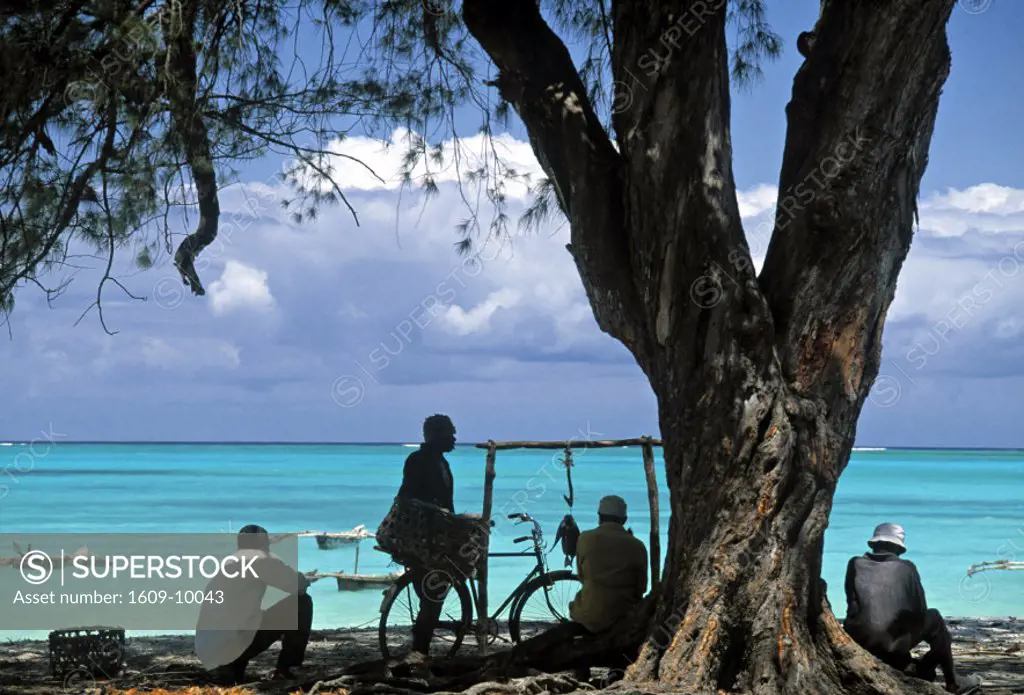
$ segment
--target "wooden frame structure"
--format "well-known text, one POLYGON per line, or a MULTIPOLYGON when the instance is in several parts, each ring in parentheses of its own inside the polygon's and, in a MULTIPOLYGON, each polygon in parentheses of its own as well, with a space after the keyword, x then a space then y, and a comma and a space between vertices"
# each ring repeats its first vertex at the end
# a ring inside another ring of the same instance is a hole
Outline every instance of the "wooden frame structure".
MULTIPOLYGON (((662 446, 661 440, 647 436, 619 440, 545 441, 509 441, 497 442, 493 440, 476 444, 476 448, 486 449, 486 459, 482 518, 485 523, 490 523, 493 503, 493 486, 497 451, 515 449, 534 449, 571 451, 575 449, 619 448, 641 446, 651 519, 649 554, 650 565, 651 591, 656 591, 660 584, 660 525, 658 492, 654 464, 654 447, 662 446)), ((477 621, 477 642, 482 653, 487 654, 487 614, 488 605, 487 580, 488 568, 485 562, 477 576, 478 592, 478 612, 483 618, 477 621)))

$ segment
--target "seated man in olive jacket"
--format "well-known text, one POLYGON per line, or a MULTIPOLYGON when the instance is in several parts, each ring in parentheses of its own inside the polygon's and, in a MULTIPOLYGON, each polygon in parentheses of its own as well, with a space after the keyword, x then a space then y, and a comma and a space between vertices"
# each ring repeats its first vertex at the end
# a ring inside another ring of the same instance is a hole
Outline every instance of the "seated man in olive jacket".
MULTIPOLYGON (((423 442, 418 450, 411 453, 405 461, 402 483, 397 496, 406 499, 413 499, 435 505, 453 513, 453 476, 444 454, 453 450, 456 442, 456 430, 449 416, 435 413, 423 422, 423 442)), ((413 575, 413 586, 420 600, 420 606, 413 628, 413 650, 427 655, 434 630, 441 613, 445 597, 450 586, 438 581, 436 574, 428 582, 425 568, 409 567, 408 571, 413 575)))
MULTIPOLYGON (((518 655, 546 653, 566 641, 579 637, 592 637, 612 630, 637 609, 647 591, 648 579, 648 556, 646 546, 623 526, 627 519, 625 501, 620 497, 612 495, 601 499, 598 510, 599 526, 580 534, 576 545, 578 574, 583 586, 569 605, 569 620, 515 646, 512 653, 518 655)), ((582 679, 589 678, 589 669, 583 668, 577 676, 582 679)))
POLYGON ((610 629, 634 610, 646 594, 648 581, 648 555, 644 544, 623 527, 627 518, 625 500, 612 494, 603 498, 598 505, 599 526, 581 534, 577 543, 577 560, 578 574, 583 585, 577 596, 569 605, 571 619, 591 633, 600 633, 610 629))

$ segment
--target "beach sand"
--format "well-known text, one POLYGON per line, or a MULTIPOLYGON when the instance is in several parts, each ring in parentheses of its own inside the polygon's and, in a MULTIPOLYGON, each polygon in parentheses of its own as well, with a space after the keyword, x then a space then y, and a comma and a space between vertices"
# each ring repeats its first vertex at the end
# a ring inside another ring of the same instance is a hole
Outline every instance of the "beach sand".
MULTIPOLYGON (((202 683, 202 672, 198 660, 192 653, 192 637, 187 635, 130 638, 126 646, 127 668, 125 673, 113 681, 72 680, 66 683, 50 678, 47 643, 43 641, 9 642, 0 647, 0 694, 9 695, 98 694, 106 686, 107 692, 135 688, 141 693, 160 688, 184 688, 202 683)), ((1024 692, 1024 619, 1008 618, 952 618, 948 621, 953 637, 955 654, 960 672, 980 674, 984 680, 984 693, 995 695, 1024 692)), ((307 653, 301 680, 308 682, 339 674, 352 664, 379 659, 376 630, 358 629, 314 631, 307 653)), ((273 667, 278 650, 276 645, 250 664, 248 675, 255 679, 273 667)), ((253 683, 243 692, 265 692, 282 693, 299 691, 299 687, 253 683)), ((467 637, 464 652, 476 651, 471 639, 467 637)), ((593 675, 596 680, 604 675, 596 668, 593 675)))

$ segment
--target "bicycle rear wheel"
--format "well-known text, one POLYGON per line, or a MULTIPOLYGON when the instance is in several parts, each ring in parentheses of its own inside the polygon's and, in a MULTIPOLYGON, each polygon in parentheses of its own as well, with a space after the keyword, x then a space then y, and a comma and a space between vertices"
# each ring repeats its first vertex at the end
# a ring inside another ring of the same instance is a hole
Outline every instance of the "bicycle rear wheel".
POLYGON ((421 604, 433 600, 428 596, 442 594, 445 586, 450 586, 442 601, 439 619, 434 630, 430 651, 431 655, 452 656, 458 651, 470 626, 472 615, 472 605, 469 591, 464 581, 452 579, 450 575, 440 570, 427 573, 421 582, 421 590, 417 592, 416 577, 411 573, 404 574, 385 592, 381 607, 381 616, 379 626, 379 644, 384 660, 411 651, 413 638, 412 627, 420 610, 421 604), (428 587, 428 592, 423 592, 422 587, 428 587))
POLYGON ((512 609, 509 622, 509 629, 512 642, 517 644, 531 633, 537 632, 569 620, 569 604, 582 587, 582 582, 576 574, 568 570, 559 570, 541 575, 530 582, 520 591, 512 609))

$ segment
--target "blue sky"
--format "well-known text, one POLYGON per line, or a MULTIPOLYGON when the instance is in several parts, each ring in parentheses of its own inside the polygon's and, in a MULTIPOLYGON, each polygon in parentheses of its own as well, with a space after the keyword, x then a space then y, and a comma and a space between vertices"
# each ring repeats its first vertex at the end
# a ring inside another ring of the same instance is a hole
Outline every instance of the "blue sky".
MULTIPOLYGON (((315 223, 295 227, 276 203, 284 194, 273 177, 281 162, 270 159, 242 170, 243 185, 224 190, 221 207, 230 231, 206 253, 201 272, 209 292, 205 298, 185 296, 167 257, 147 272, 132 270, 125 254, 119 277, 144 303, 107 292, 104 305, 113 336, 104 335, 95 313, 73 326, 94 297, 98 271, 84 269, 51 309, 37 291, 24 290, 12 317, 10 339, 0 339, 0 440, 27 440, 50 427, 73 440, 298 441, 413 441, 426 414, 448 412, 466 441, 490 438, 564 438, 584 428, 607 437, 657 433, 656 407, 649 386, 625 349, 597 329, 564 244, 569 231, 558 222, 537 234, 484 248, 480 266, 464 265, 451 247, 464 212, 450 176, 430 203, 392 183, 382 186, 352 166, 341 169, 351 200, 361 214, 360 228, 343 209, 330 209, 315 223)), ((904 269, 886 329, 882 374, 859 423, 858 444, 866 446, 959 446, 1024 447, 1018 420, 1024 401, 1024 292, 1020 265, 1024 265, 1024 145, 1019 126, 1022 51, 1013 28, 1024 26, 1024 4, 996 0, 979 13, 957 7, 949 29, 954 68, 945 90, 921 197, 921 226, 904 269)), ((764 81, 733 96, 735 165, 744 220, 756 262, 764 255, 763 224, 771 220, 793 74, 800 62, 794 39, 816 19, 817 3, 770 3, 770 21, 784 39, 785 55, 765 68, 764 81)), ((358 138, 343 145, 392 181, 399 156, 358 138)), ((501 143, 524 170, 539 171, 518 123, 501 143)), ((513 190, 510 211, 522 211, 522 196, 513 190)))

